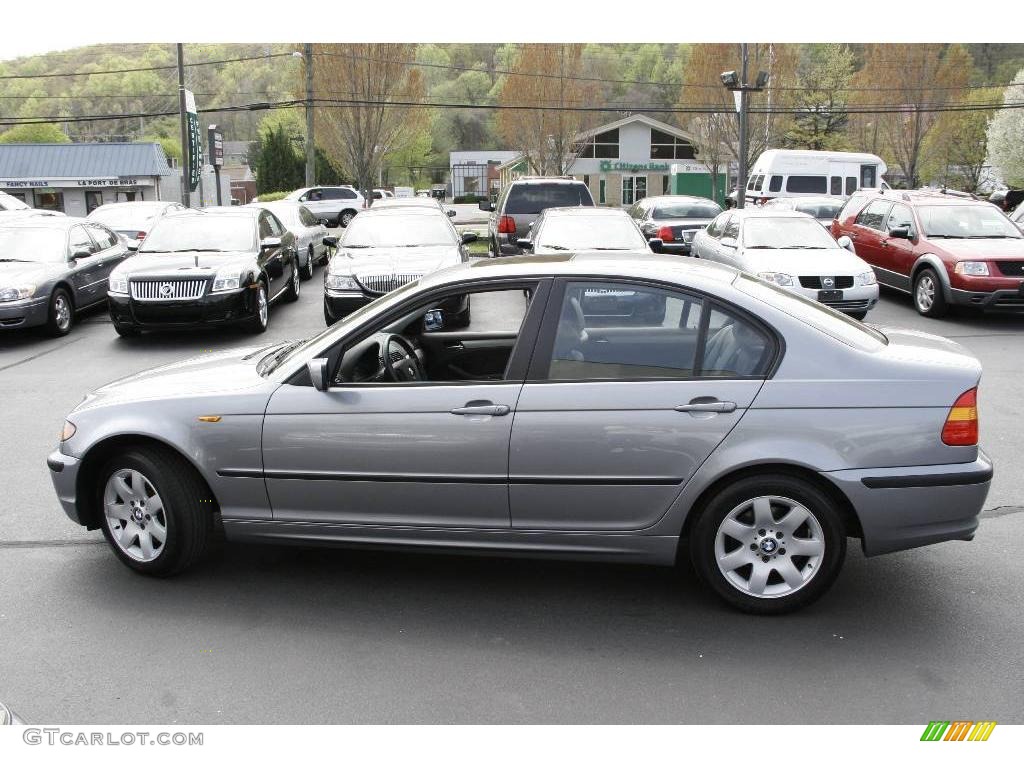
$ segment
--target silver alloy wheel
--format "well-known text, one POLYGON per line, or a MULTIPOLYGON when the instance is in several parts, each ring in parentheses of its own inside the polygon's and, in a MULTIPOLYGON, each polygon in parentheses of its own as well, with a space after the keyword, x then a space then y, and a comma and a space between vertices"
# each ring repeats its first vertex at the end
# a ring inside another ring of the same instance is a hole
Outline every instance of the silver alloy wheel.
POLYGON ((167 519, 161 498, 150 481, 138 470, 124 468, 116 471, 109 476, 104 490, 103 503, 107 527, 112 539, 121 551, 133 559, 142 562, 152 562, 162 553, 167 539, 167 519))
POLYGON ((268 302, 265 288, 261 283, 257 293, 257 309, 261 327, 266 327, 268 323, 268 302))
POLYGON ((930 310, 934 302, 936 288, 933 280, 929 274, 924 274, 919 278, 915 295, 919 310, 926 312, 930 310))
POLYGON ((346 228, 354 217, 354 215, 350 212, 344 212, 340 218, 341 226, 346 228))
POLYGON ((62 331, 67 329, 70 325, 71 321, 71 309, 67 297, 63 294, 58 294, 54 303, 54 307, 55 323, 58 329, 62 331))
POLYGON ((293 264, 293 268, 291 280, 292 282, 292 289, 295 295, 298 296, 300 288, 299 264, 297 256, 293 264))
POLYGON ((740 592, 759 598, 776 598, 789 596, 808 584, 816 575, 825 552, 824 536, 820 523, 811 511, 795 500, 778 496, 762 496, 742 502, 728 513, 719 526, 715 541, 715 560, 722 575, 740 592))

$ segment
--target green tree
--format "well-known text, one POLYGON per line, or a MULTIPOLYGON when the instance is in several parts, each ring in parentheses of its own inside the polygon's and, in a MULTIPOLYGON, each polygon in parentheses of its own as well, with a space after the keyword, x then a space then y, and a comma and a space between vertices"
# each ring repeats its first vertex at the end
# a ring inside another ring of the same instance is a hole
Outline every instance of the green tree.
POLYGON ((297 152, 290 136, 282 124, 276 127, 268 129, 261 135, 256 154, 255 172, 257 181, 257 192, 261 194, 266 192, 287 191, 301 187, 304 182, 304 162, 297 152))
POLYGON ((172 158, 180 162, 182 159, 182 150, 180 140, 171 137, 163 136, 145 136, 140 140, 144 142, 152 142, 160 144, 165 154, 168 158, 172 158))
POLYGON ((70 139, 58 126, 51 123, 35 123, 16 126, 0 134, 0 144, 29 143, 69 143, 70 139))
POLYGON ((922 180, 973 193, 978 191, 982 185, 987 164, 988 129, 994 115, 994 109, 969 108, 972 104, 997 104, 1001 98, 1001 91, 997 89, 976 89, 961 100, 960 105, 966 108, 962 111, 949 111, 941 114, 934 127, 926 137, 922 151, 921 172, 922 180))
POLYGON ((788 147, 816 150, 844 150, 848 148, 846 129, 848 121, 847 104, 847 89, 854 71, 854 54, 846 44, 815 44, 806 47, 797 70, 797 86, 801 89, 797 92, 794 107, 797 111, 792 126, 784 138, 784 142, 788 147))
MULTIPOLYGON (((989 157, 992 164, 1000 173, 1004 182, 1013 188, 1024 188, 1024 112, 1019 108, 1004 108, 995 113, 987 132, 989 157)), ((1024 68, 1017 73, 1012 84, 1004 90, 1003 104, 1020 104, 1024 99, 1024 68)))

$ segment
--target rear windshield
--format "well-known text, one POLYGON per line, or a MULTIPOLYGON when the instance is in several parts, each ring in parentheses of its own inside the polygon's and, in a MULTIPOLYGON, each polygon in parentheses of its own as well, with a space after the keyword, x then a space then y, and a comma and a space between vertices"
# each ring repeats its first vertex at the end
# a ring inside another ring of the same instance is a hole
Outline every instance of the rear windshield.
POLYGON ((115 230, 147 229, 159 212, 156 208, 145 208, 123 207, 124 208, 97 209, 88 216, 89 220, 97 221, 115 230))
POLYGON ((504 213, 509 214, 537 214, 546 209, 554 207, 593 206, 593 200, 586 186, 579 184, 519 184, 510 189, 504 213))
POLYGON ((713 219, 722 212, 722 208, 712 201, 705 202, 676 202, 660 204, 655 207, 652 215, 653 219, 657 220, 691 218, 704 219, 713 219))
POLYGON ((817 219, 835 219, 843 205, 841 200, 836 202, 812 203, 798 203, 794 206, 796 211, 808 214, 817 219))
POLYGON ((884 334, 851 318, 844 314, 823 304, 804 297, 747 273, 739 273, 735 285, 745 293, 758 299, 850 346, 867 351, 877 350, 880 345, 888 345, 888 340, 884 334))
POLYGON ((554 216, 549 214, 540 231, 536 247, 560 250, 648 250, 648 244, 628 215, 616 216, 588 215, 554 216))

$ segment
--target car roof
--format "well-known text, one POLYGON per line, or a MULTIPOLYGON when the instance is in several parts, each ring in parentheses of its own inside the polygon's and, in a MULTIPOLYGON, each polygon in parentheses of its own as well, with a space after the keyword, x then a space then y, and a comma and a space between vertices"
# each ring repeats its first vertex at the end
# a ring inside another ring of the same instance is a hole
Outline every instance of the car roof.
POLYGON ((257 208, 249 208, 246 206, 212 206, 195 211, 199 215, 208 215, 229 216, 233 215, 243 217, 253 217, 259 215, 261 209, 257 208))
POLYGON ((896 190, 886 191, 870 190, 868 195, 872 200, 879 199, 907 203, 914 205, 955 205, 959 206, 968 205, 990 206, 994 205, 986 200, 947 194, 937 190, 896 190))
POLYGON ((412 207, 441 208, 440 203, 436 198, 428 197, 407 197, 399 198, 384 198, 376 200, 370 209, 393 208, 405 206, 412 207))
POLYGON ((570 177, 520 177, 511 183, 512 185, 531 184, 574 184, 583 185, 583 181, 570 177))
POLYGON ((540 214, 546 217, 557 216, 582 216, 591 217, 595 216, 616 217, 623 217, 630 218, 628 213, 624 210, 619 208, 605 208, 593 206, 562 206, 560 207, 552 207, 544 209, 540 214))
POLYGON ((775 208, 763 209, 759 207, 750 207, 752 208, 733 209, 729 212, 736 216, 743 218, 810 218, 808 214, 790 209, 777 209, 775 208))
POLYGON ((690 195, 660 195, 656 196, 648 196, 640 202, 647 203, 659 204, 676 202, 699 203, 704 203, 721 207, 717 202, 705 197, 690 195))
POLYGON ((373 207, 360 211, 357 215, 358 217, 377 216, 435 216, 439 215, 446 220, 449 219, 439 207, 429 206, 403 206, 395 205, 393 206, 373 207))
POLYGON ((121 202, 106 203, 97 207, 92 211, 117 208, 156 208, 169 206, 175 204, 173 201, 125 201, 121 202))
POLYGON ((838 196, 819 195, 821 196, 778 197, 773 198, 766 202, 766 205, 770 203, 782 202, 795 205, 804 204, 832 204, 841 206, 845 203, 845 198, 838 196))
POLYGON ((13 227, 22 228, 40 228, 61 229, 65 230, 76 224, 95 224, 95 222, 88 222, 85 218, 68 216, 28 215, 22 215, 9 219, 0 217, 0 227, 5 228, 13 227))

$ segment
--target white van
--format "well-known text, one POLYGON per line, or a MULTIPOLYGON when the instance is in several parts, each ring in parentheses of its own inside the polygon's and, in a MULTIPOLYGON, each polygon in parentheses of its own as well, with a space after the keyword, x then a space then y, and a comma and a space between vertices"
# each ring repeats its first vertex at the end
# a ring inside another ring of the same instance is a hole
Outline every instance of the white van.
POLYGON ((888 168, 881 158, 874 154, 864 153, 799 150, 767 150, 760 155, 749 173, 746 194, 747 201, 758 203, 776 197, 790 197, 807 195, 845 197, 862 188, 887 188, 883 178, 888 168))

